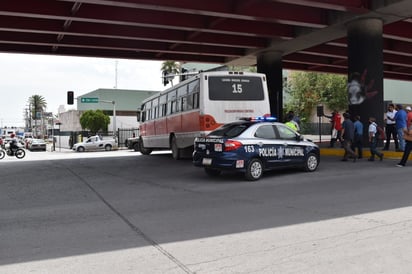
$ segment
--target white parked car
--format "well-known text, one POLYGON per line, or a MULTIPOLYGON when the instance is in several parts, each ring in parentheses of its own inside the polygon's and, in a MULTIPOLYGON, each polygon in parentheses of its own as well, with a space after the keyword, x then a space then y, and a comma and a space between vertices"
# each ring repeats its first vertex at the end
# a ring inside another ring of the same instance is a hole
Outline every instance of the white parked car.
POLYGON ((97 135, 88 138, 84 141, 79 143, 74 144, 72 149, 75 151, 81 152, 86 151, 93 151, 104 150, 108 151, 119 148, 118 147, 118 146, 115 139, 108 137, 104 138, 104 139, 97 135))

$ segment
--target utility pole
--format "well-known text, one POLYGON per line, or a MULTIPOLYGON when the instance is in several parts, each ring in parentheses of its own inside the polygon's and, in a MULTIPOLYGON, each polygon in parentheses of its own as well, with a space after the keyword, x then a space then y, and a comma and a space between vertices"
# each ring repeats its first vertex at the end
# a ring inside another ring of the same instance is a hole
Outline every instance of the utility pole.
POLYGON ((99 102, 105 103, 109 103, 113 104, 113 134, 115 138, 117 137, 116 122, 116 105, 114 99, 113 101, 105 100, 100 100, 99 98, 99 102))

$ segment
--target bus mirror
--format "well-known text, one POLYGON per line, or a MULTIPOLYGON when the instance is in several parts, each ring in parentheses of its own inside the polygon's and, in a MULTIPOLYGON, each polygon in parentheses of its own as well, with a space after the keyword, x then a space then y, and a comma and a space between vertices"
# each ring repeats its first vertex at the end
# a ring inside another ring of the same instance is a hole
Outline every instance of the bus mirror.
POLYGON ((140 111, 137 111, 137 122, 141 121, 140 120, 140 111))

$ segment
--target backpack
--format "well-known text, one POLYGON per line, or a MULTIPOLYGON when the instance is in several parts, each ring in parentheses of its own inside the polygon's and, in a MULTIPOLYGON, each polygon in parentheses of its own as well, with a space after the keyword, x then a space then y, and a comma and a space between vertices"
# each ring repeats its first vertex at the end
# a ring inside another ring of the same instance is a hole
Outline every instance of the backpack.
POLYGON ((386 139, 385 132, 382 127, 381 127, 377 125, 376 126, 376 131, 375 136, 377 139, 384 140, 386 139))

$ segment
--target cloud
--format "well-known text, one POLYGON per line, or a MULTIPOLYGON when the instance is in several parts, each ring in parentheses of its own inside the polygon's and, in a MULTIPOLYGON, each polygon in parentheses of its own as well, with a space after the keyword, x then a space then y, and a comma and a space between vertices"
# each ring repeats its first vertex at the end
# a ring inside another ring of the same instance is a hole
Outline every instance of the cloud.
POLYGON ((8 54, 0 53, 0 61, 2 65, 0 69, 2 98, 0 102, 0 120, 1 126, 24 126, 24 112, 28 104, 28 98, 35 94, 43 96, 47 103, 47 111, 57 113, 58 106, 66 104, 66 95, 68 90, 75 90, 75 96, 81 95, 100 88, 114 88, 117 83, 117 88, 122 89, 151 90, 163 90, 164 88, 161 82, 161 62, 136 60, 73 57, 21 54, 8 54), (116 75, 116 65, 117 67, 117 78, 116 75))

